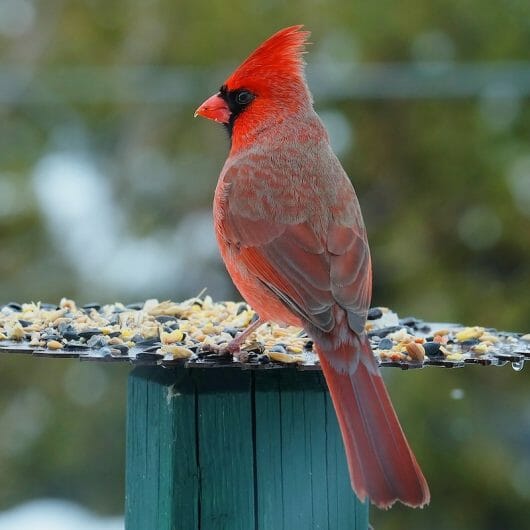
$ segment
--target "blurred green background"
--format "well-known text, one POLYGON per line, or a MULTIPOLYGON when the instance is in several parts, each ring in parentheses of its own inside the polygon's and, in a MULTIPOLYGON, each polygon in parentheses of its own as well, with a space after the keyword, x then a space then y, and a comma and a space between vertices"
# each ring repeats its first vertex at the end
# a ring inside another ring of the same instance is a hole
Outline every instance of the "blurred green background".
MULTIPOLYGON (((530 331, 530 3, 520 0, 484 3, 478 0, 388 1, 202 2, 158 0, 112 1, 0 0, 0 302, 73 298, 82 303, 190 297, 207 287, 214 299, 238 298, 221 264, 214 241, 210 210, 216 179, 229 147, 223 128, 192 117, 196 107, 220 86, 226 76, 257 44, 282 26, 303 22, 312 32, 307 71, 316 107, 330 130, 333 144, 357 189, 370 237, 374 266, 374 305, 390 306, 402 316, 482 325, 516 331, 530 331)), ((387 371, 385 375, 404 427, 429 480, 433 501, 421 512, 398 507, 388 512, 371 511, 374 529, 527 529, 530 519, 530 405, 527 374, 504 369, 467 368, 463 370, 428 369, 412 373, 387 371)), ((72 499, 100 513, 122 513, 126 367, 1 357, 0 368, 0 511, 30 498, 50 496, 72 499)))

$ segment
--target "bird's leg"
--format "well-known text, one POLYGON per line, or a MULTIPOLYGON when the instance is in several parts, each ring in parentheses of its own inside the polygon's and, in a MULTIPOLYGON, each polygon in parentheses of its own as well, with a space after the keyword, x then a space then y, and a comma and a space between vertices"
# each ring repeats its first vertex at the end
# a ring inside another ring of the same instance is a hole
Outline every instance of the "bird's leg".
POLYGON ((238 357, 239 351, 240 353, 241 346, 252 332, 253 332, 260 326, 265 323, 258 317, 255 321, 250 324, 244 331, 240 333, 232 340, 227 344, 223 346, 210 344, 207 346, 207 350, 212 352, 219 356, 224 356, 231 355, 238 357))
POLYGON ((236 336, 233 340, 229 342, 226 348, 230 353, 234 354, 240 351, 241 346, 245 341, 251 333, 252 333, 264 323, 259 317, 253 322, 242 332, 236 336))

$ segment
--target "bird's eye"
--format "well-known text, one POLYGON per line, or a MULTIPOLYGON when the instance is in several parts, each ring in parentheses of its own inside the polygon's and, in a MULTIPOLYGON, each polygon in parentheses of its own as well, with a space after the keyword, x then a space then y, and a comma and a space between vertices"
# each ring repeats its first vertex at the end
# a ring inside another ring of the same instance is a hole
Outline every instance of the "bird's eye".
POLYGON ((251 92, 244 90, 242 91, 237 93, 236 98, 236 103, 240 105, 246 105, 251 102, 254 98, 254 96, 251 92))

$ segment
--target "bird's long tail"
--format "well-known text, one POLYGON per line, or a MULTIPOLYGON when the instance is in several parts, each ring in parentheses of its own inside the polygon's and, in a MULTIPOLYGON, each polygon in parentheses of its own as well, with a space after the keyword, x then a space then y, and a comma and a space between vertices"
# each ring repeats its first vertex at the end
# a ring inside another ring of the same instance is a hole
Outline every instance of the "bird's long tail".
POLYGON ((367 496, 379 508, 389 508, 396 500, 412 507, 421 507, 430 502, 430 493, 427 483, 403 432, 393 407, 376 363, 367 336, 352 335, 350 343, 342 345, 338 348, 316 346, 338 419, 344 442, 352 486, 358 497, 364 501, 367 496), (350 362, 357 357, 359 362, 350 362))

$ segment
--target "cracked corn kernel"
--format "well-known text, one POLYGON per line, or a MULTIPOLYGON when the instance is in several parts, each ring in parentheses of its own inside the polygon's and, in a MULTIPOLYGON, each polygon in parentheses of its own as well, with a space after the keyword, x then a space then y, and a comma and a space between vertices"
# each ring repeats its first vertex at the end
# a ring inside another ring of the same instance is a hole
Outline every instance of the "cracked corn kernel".
POLYGON ((183 332, 180 330, 175 330, 170 333, 162 332, 161 331, 160 336, 161 342, 164 344, 172 344, 177 342, 181 342, 183 340, 184 336, 183 332))
POLYGON ((482 343, 475 345, 471 348, 473 352, 479 355, 483 355, 483 354, 487 353, 487 352, 489 348, 487 344, 485 343, 482 343))
POLYGON ((121 337, 124 341, 128 341, 134 336, 136 332, 133 330, 129 328, 123 328, 121 331, 121 337))
POLYGON ((288 350, 293 353, 298 354, 303 352, 302 348, 296 346, 290 345, 292 346, 288 346, 288 350))
POLYGON ((270 359, 279 362, 286 364, 290 364, 304 361, 303 356, 297 355, 291 355, 279 352, 269 352, 268 355, 270 359))
POLYGON ((487 333, 483 333, 479 338, 480 341, 483 342, 495 343, 499 342, 499 338, 493 335, 487 333))
POLYGON ((171 344, 164 344, 161 348, 157 350, 157 353, 168 354, 172 355, 176 359, 182 359, 189 358, 194 354, 191 350, 185 347, 177 345, 171 344))
POLYGON ((465 328, 455 334, 456 341, 462 341, 474 339, 478 339, 484 332, 484 328, 477 326, 465 328))
POLYGON ((210 335, 216 334, 218 332, 218 328, 211 323, 212 322, 207 322, 203 327, 202 329, 203 333, 210 335))
POLYGON ((8 327, 6 325, 6 330, 8 338, 12 340, 18 341, 22 340, 25 336, 25 332, 22 326, 19 322, 17 322, 12 325, 8 327))

